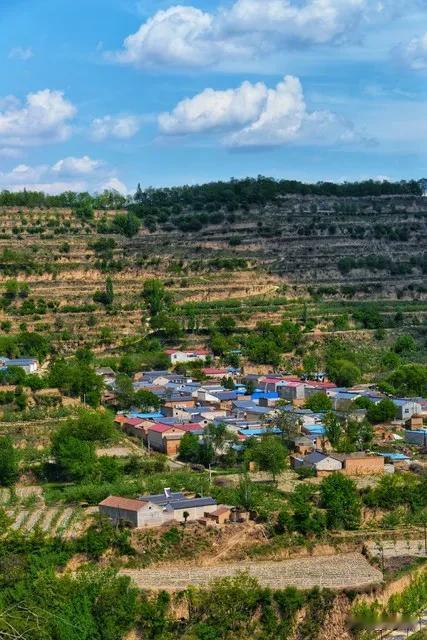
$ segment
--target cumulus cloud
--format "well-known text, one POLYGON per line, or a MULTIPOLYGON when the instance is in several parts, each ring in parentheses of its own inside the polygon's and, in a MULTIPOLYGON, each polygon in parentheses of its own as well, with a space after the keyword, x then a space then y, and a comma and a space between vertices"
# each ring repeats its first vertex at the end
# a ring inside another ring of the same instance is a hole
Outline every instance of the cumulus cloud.
POLYGON ((59 161, 52 167, 52 170, 57 173, 72 175, 79 174, 88 174, 92 173, 101 166, 102 162, 93 159, 86 155, 82 157, 74 157, 70 156, 59 161))
POLYGON ((427 32, 419 37, 412 38, 409 42, 398 49, 398 52, 406 65, 412 69, 418 71, 422 71, 427 70, 427 32))
POLYGON ((0 112, 0 143, 13 146, 22 146, 44 144, 64 141, 71 135, 71 129, 69 122, 76 114, 76 109, 72 103, 65 98, 63 92, 46 89, 27 95, 25 104, 21 104, 15 97, 8 97, 4 100, 0 112))
POLYGON ((329 111, 308 111, 300 79, 293 76, 287 76, 272 89, 261 82, 254 84, 245 82, 237 88, 224 91, 208 89, 193 97, 180 101, 171 112, 160 114, 158 120, 160 131, 166 135, 186 135, 219 132, 225 145, 232 147, 264 147, 279 146, 294 142, 324 143, 349 142, 361 141, 363 137, 356 130, 353 124, 336 114, 329 111))
POLYGON ((266 99, 268 90, 264 83, 252 84, 246 81, 239 88, 219 91, 209 88, 192 98, 185 99, 178 103, 171 113, 162 113, 159 117, 159 126, 163 133, 172 135, 204 132, 215 129, 224 129, 242 126, 254 121, 262 109, 266 99))
POLYGON ((64 158, 52 165, 44 164, 32 166, 22 163, 5 172, 0 172, 0 189, 5 189, 13 191, 21 190, 42 191, 53 194, 65 191, 102 191, 106 189, 114 189, 122 193, 127 193, 127 188, 117 177, 114 170, 107 167, 104 163, 91 159, 88 155, 80 158, 74 157, 64 158))
POLYGON ((138 117, 130 115, 126 116, 112 116, 108 115, 103 117, 94 119, 91 125, 90 133, 91 137, 94 141, 101 141, 109 138, 124 139, 128 139, 134 136, 139 131, 140 125, 140 120, 138 117))
POLYGON ((101 191, 108 190, 112 190, 117 191, 123 195, 127 195, 129 192, 129 190, 125 184, 116 177, 113 177, 100 184, 98 190, 101 191))
POLYGON ((35 55, 30 47, 13 47, 9 52, 8 59, 15 59, 23 61, 26 61, 32 58, 35 55))
POLYGON ((120 51, 107 55, 111 59, 138 67, 201 67, 227 64, 251 60, 289 48, 340 43, 357 40, 363 28, 387 21, 419 4, 422 0, 389 0, 382 2, 375 0, 236 0, 230 7, 211 13, 205 12, 194 7, 178 5, 159 11, 142 24, 138 30, 126 38, 120 51))

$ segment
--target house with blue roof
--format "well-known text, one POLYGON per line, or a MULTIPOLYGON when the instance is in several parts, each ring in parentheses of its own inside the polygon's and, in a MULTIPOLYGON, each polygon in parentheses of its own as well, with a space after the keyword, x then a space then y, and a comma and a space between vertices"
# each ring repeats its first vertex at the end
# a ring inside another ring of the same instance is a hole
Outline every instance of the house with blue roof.
POLYGON ((311 437, 312 436, 316 437, 317 436, 325 436, 326 434, 326 430, 324 425, 322 424, 313 424, 309 425, 305 425, 302 427, 302 431, 307 435, 311 437))
POLYGON ((6 370, 12 367, 16 367, 21 368, 28 374, 35 373, 38 369, 39 364, 37 359, 31 358, 18 358, 12 359, 5 357, 0 357, 0 369, 6 370))

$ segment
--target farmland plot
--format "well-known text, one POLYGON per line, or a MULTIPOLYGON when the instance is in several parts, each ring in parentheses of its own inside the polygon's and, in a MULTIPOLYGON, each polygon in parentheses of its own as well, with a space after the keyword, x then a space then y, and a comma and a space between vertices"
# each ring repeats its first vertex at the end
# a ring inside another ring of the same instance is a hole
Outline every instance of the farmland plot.
POLYGON ((40 503, 31 510, 18 507, 14 510, 8 510, 7 514, 11 519, 10 529, 16 531, 29 534, 37 528, 49 535, 63 537, 64 539, 75 537, 83 533, 90 524, 93 511, 92 507, 84 510, 78 507, 69 508, 57 507, 46 508, 40 503))
POLYGON ((213 566, 207 568, 201 567, 178 566, 172 567, 167 566, 140 570, 123 570, 123 573, 131 577, 140 588, 157 590, 158 589, 173 591, 184 589, 191 585, 205 586, 212 580, 234 575, 239 572, 244 571, 257 578, 261 585, 275 589, 281 589, 291 586, 301 589, 310 589, 314 587, 337 589, 351 588, 358 589, 382 582, 382 573, 377 569, 371 566, 365 558, 360 553, 350 553, 331 556, 287 560, 278 562, 250 562, 230 563, 213 566))

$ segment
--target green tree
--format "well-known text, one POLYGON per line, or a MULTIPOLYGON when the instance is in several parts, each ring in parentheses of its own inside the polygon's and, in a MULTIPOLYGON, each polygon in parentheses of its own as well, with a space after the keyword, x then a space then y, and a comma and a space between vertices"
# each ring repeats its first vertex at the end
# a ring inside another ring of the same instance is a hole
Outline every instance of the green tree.
POLYGON ((19 458, 18 453, 14 446, 11 438, 7 436, 0 438, 0 485, 9 487, 13 485, 17 480, 19 476, 19 458))
POLYGON ((149 279, 144 282, 142 296, 146 305, 148 308, 151 316, 154 317, 164 310, 169 308, 172 303, 172 298, 170 293, 166 290, 162 281, 154 278, 153 279, 149 279))
POLYGON ((63 435, 60 431, 52 438, 52 453, 55 459, 58 474, 61 479, 69 481, 79 481, 90 476, 94 473, 97 461, 95 450, 93 443, 81 440, 71 435, 63 435))
POLYGON ((360 526, 361 518, 361 503, 355 482, 349 478, 340 473, 335 473, 323 479, 320 486, 321 494, 321 504, 327 513, 327 525, 329 529, 339 529, 352 530, 356 529, 360 526))
POLYGON ((276 482, 277 475, 284 471, 286 467, 287 451, 281 442, 277 437, 269 435, 262 438, 262 440, 253 447, 247 450, 249 459, 255 461, 259 469, 266 472, 271 473, 273 482, 276 482))
POLYGON ((103 410, 81 410, 76 418, 72 418, 66 421, 56 433, 63 436, 70 435, 84 441, 106 443, 115 438, 115 430, 111 413, 103 410))
POLYGON ((391 399, 387 398, 383 398, 380 402, 376 403, 371 403, 367 408, 367 418, 371 424, 376 424, 384 422, 389 422, 396 418, 396 407, 391 399))
POLYGON ((324 393, 318 392, 311 395, 305 403, 305 407, 312 410, 314 412, 324 412, 331 411, 333 407, 332 399, 324 393))
POLYGON ((427 366, 419 364, 408 364, 400 367, 391 373, 380 385, 383 389, 396 395, 409 396, 424 396, 427 385, 427 366))
POLYGON ((328 412, 323 421, 325 428, 326 436, 333 448, 337 448, 340 442, 342 433, 342 424, 340 420, 334 412, 328 412))
POLYGON ((133 212, 129 212, 125 214, 116 214, 113 219, 112 224, 113 230, 118 233, 130 238, 138 234, 141 224, 139 219, 133 212))
POLYGON ((93 296, 93 300, 102 304, 107 307, 111 307, 114 301, 114 294, 113 281, 109 275, 106 280, 105 287, 105 291, 96 291, 93 296))
POLYGON ((317 368, 317 358, 313 355, 308 355, 303 358, 303 362, 304 372, 309 376, 313 375, 315 372, 317 368))
POLYGON ((79 397, 90 405, 95 406, 99 405, 104 384, 102 378, 96 374, 92 366, 82 363, 75 359, 66 360, 62 359, 58 359, 52 365, 48 376, 49 386, 58 388, 65 394, 75 397, 79 397))
POLYGON ((187 462, 194 463, 198 463, 200 459, 200 446, 198 437, 194 434, 190 432, 185 433, 180 442, 179 451, 179 457, 182 461, 187 462))
POLYGON ((88 199, 87 201, 82 202, 75 208, 74 212, 77 217, 85 221, 93 219, 93 215, 94 215, 92 203, 88 199))
POLYGON ((230 335, 234 330, 236 326, 236 321, 230 316, 221 316, 215 324, 216 327, 219 332, 226 335, 230 335))
POLYGON ((395 353, 400 354, 406 354, 416 350, 416 343, 413 337, 408 335, 402 335, 397 338, 394 344, 393 349, 395 353))
POLYGON ((246 395, 251 395, 255 392, 256 386, 253 380, 250 379, 246 381, 245 384, 246 395))
POLYGON ((151 318, 150 324, 153 329, 159 332, 159 334, 167 341, 171 341, 175 342, 177 340, 182 336, 183 330, 178 320, 172 317, 168 312, 162 312, 151 318))
POLYGON ((294 415, 280 407, 277 407, 271 423, 273 427, 280 430, 282 443, 290 444, 293 439, 301 432, 301 424, 299 420, 295 419, 294 415))
POLYGON ((128 375, 122 373, 117 375, 115 385, 115 391, 119 404, 122 409, 127 409, 131 407, 134 403, 135 399, 135 393, 133 385, 132 380, 128 375))
POLYGON ((328 367, 328 372, 331 379, 339 386, 351 387, 361 380, 361 371, 353 362, 346 360, 337 360, 336 362, 332 362, 328 367))
POLYGON ((299 485, 291 495, 289 501, 293 512, 291 528, 304 535, 311 534, 320 535, 326 527, 326 519, 324 513, 314 506, 313 500, 315 489, 312 485, 299 485))
POLYGON ((159 397, 155 394, 145 389, 141 389, 136 391, 134 395, 134 401, 137 407, 143 411, 158 410, 161 408, 162 403, 159 397))

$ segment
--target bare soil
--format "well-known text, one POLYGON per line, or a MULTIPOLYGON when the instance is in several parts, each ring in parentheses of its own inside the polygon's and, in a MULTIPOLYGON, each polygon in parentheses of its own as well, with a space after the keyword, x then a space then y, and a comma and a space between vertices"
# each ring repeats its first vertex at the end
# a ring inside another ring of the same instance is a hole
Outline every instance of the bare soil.
POLYGON ((348 588, 361 589, 381 583, 382 579, 382 572, 370 565, 364 556, 358 553, 351 553, 323 557, 287 560, 280 562, 246 562, 219 564, 215 566, 204 567, 196 566, 164 566, 139 570, 126 569, 121 572, 131 577, 138 587, 149 590, 163 590, 174 591, 184 589, 191 585, 205 586, 215 579, 234 575, 242 571, 246 571, 251 575, 257 578, 262 586, 279 589, 291 586, 302 589, 309 589, 315 587, 328 588, 340 590, 348 588))

